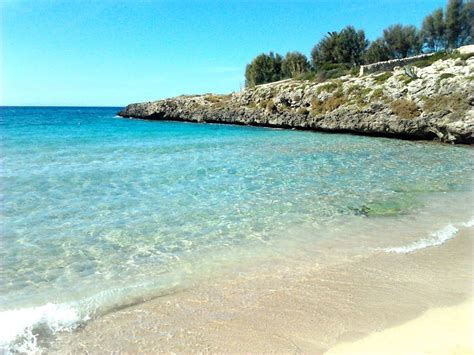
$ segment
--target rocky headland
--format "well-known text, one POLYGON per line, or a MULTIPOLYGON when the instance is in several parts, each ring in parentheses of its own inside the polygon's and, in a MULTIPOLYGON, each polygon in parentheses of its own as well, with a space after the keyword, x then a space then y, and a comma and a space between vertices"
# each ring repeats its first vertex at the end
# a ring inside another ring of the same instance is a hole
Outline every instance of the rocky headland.
POLYGON ((450 57, 430 62, 422 61, 406 67, 398 66, 389 71, 373 73, 361 76, 349 75, 322 82, 290 79, 257 86, 227 95, 206 94, 190 96, 186 95, 157 101, 131 104, 118 114, 121 116, 144 119, 218 123, 301 129, 330 132, 343 132, 408 139, 437 140, 442 142, 474 144, 474 56, 465 55, 454 58, 450 57))

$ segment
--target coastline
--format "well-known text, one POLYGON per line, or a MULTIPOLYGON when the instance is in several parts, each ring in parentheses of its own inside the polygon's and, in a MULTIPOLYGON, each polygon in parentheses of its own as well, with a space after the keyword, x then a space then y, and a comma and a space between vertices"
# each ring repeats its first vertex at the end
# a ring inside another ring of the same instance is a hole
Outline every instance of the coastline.
POLYGON ((403 324, 380 332, 375 332, 364 338, 351 343, 340 343, 324 354, 328 355, 349 354, 441 354, 474 354, 474 326, 473 322, 474 316, 474 299, 471 300, 455 306, 431 309, 419 317, 403 324))
POLYGON ((245 125, 339 133, 346 133, 412 140, 433 140, 447 143, 474 144, 474 105, 472 73, 474 69, 474 56, 464 60, 460 58, 454 59, 438 60, 429 66, 417 68, 415 78, 408 77, 402 67, 397 67, 392 71, 371 74, 359 77, 347 75, 339 78, 322 82, 291 79, 246 88, 242 91, 226 95, 207 94, 201 95, 185 95, 156 101, 130 104, 117 114, 122 117, 154 120, 245 125))
MULTIPOLYGON (((458 305, 472 299, 472 248, 474 228, 468 227, 452 239, 439 246, 430 247, 411 253, 379 253, 322 268, 310 263, 278 266, 273 264, 259 266, 260 270, 241 273, 235 276, 206 282, 178 293, 162 297, 108 314, 87 324, 75 332, 61 334, 48 351, 53 353, 118 351, 125 352, 300 352, 323 353, 347 342, 360 341, 382 330, 394 327, 410 327, 420 315, 425 323, 424 312, 440 307, 458 305)), ((464 348, 470 344, 455 344, 464 348)), ((444 309, 440 313, 448 315, 444 309)))

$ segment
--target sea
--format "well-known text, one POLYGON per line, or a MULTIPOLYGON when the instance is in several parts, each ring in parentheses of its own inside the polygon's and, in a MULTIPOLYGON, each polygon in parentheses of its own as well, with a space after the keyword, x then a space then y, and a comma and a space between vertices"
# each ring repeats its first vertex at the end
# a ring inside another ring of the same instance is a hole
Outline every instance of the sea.
POLYGON ((127 119, 117 116, 120 107, 0 107, 0 353, 40 353, 60 332, 71 332, 93 320, 125 307, 179 292, 210 279, 245 271, 246 266, 273 261, 281 263, 303 259, 330 264, 372 253, 412 253, 425 248, 434 248, 457 236, 459 230, 474 225, 473 196, 473 149, 468 146, 362 136, 244 126, 127 119))

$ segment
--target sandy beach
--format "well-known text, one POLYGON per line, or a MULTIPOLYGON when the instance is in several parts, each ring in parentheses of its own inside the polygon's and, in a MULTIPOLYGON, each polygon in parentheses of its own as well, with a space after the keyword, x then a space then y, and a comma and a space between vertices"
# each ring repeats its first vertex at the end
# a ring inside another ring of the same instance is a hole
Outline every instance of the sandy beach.
POLYGON ((474 0, 282 1, 0 1, 0 276, 0 354, 317 354, 474 354, 474 43, 473 24, 474 0))
POLYGON ((363 339, 350 343, 343 343, 331 348, 326 355, 347 354, 451 354, 474 354, 474 330, 473 326, 474 312, 474 301, 472 300, 455 306, 431 309, 418 318, 401 325, 371 334, 363 339))
POLYGON ((204 284, 111 313, 88 323, 85 327, 70 334, 62 334, 49 350, 53 352, 161 352, 270 352, 345 353, 469 353, 472 349, 470 326, 472 311, 472 251, 473 227, 459 232, 457 237, 441 245, 406 254, 378 253, 349 262, 321 268, 303 262, 293 265, 267 265, 259 270, 204 284))

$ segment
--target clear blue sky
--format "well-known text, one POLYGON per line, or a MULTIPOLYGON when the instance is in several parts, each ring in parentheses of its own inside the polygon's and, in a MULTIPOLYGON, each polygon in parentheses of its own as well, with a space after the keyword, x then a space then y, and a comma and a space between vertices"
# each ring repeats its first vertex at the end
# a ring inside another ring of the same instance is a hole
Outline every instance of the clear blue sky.
POLYGON ((338 30, 349 24, 365 29, 368 39, 376 39, 387 25, 396 23, 420 25, 423 17, 437 7, 445 6, 446 0, 380 0, 242 1, 236 0, 184 1, 99 0, 95 1, 62 0, 0 0, 1 22, 1 82, 0 105, 73 105, 122 106, 132 102, 146 101, 183 94, 214 92, 225 93, 238 90, 244 82, 244 67, 255 55, 272 50, 283 54, 294 49, 309 55, 312 46, 329 31, 338 30))

